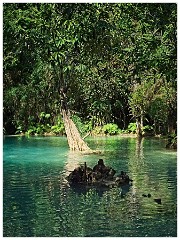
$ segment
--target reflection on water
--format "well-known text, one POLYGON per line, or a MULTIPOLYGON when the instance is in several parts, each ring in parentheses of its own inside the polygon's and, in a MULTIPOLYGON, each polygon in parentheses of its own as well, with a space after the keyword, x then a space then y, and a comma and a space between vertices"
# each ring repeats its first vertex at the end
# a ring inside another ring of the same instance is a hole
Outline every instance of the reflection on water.
POLYGON ((66 138, 60 138, 51 137, 43 138, 28 138, 6 137, 4 140, 3 176, 4 180, 3 189, 3 231, 4 237, 77 237, 81 236, 102 237, 108 236, 113 237, 154 237, 177 236, 177 176, 176 153, 177 152, 165 149, 165 143, 159 139, 142 139, 142 141, 138 141, 134 138, 122 138, 118 137, 102 138, 91 138, 87 139, 90 146, 95 149, 99 149, 105 151, 100 155, 93 154, 89 155, 73 153, 68 150, 66 138), (65 178, 74 168, 80 164, 87 162, 88 166, 93 167, 97 162, 98 158, 103 158, 106 165, 111 166, 119 172, 123 170, 128 173, 133 180, 133 186, 124 186, 120 188, 103 189, 91 188, 70 188, 65 178), (161 199, 161 205, 154 201, 157 197, 161 199), (152 197, 143 197, 148 194, 152 197))
POLYGON ((67 155, 67 157, 64 168, 65 174, 65 176, 68 176, 70 172, 71 172, 76 168, 81 165, 85 163, 81 161, 83 160, 82 158, 82 154, 77 152, 73 152, 69 151, 67 155))
POLYGON ((137 158, 143 159, 143 146, 144 138, 140 138, 140 137, 136 139, 136 154, 137 158))

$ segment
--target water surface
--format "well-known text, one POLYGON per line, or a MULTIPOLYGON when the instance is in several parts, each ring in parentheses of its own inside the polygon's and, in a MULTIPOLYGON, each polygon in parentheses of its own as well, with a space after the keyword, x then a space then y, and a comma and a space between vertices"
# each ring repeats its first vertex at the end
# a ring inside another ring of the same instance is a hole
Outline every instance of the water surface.
POLYGON ((160 139, 147 138, 140 142, 133 138, 111 137, 91 138, 87 138, 87 142, 92 149, 98 149, 103 151, 100 155, 95 154, 85 155, 78 153, 69 152, 66 137, 4 137, 3 168, 3 237, 107 237, 164 237, 168 236, 173 237, 177 236, 177 156, 176 151, 165 149, 165 141, 160 139), (107 191, 92 188, 86 189, 70 188, 65 178, 77 165, 82 164, 86 161, 88 166, 93 167, 97 162, 99 158, 103 158, 106 165, 112 166, 119 174, 122 169, 134 180, 133 185, 120 188, 112 188, 107 191), (161 197, 161 205, 153 200, 161 197), (148 193, 152 194, 150 198, 141 196, 148 193))

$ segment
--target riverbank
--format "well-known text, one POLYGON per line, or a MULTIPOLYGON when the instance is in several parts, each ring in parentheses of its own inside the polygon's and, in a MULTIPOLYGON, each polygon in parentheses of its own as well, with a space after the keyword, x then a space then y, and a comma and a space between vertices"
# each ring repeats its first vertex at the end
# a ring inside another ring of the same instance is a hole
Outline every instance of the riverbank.
MULTIPOLYGON (((22 134, 4 134, 4 136, 12 137, 19 136, 38 136, 51 137, 55 136, 59 137, 60 136, 64 136, 64 137, 67 135, 57 134, 51 133, 35 134, 31 135, 24 133, 20 133, 22 134)), ((88 136, 93 137, 115 137, 113 136, 128 137, 137 138, 137 134, 129 133, 122 133, 114 135, 100 134, 96 134, 98 135, 92 134, 93 135, 89 134, 88 136)), ((142 137, 152 137, 163 138, 167 138, 168 136, 163 135, 160 134, 156 135, 146 135, 142 137)))

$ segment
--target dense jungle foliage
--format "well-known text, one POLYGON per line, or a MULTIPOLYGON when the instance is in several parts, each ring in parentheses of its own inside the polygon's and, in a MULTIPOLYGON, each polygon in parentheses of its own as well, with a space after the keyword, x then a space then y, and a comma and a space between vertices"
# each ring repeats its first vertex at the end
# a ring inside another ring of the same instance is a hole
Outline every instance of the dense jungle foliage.
POLYGON ((73 120, 83 136, 90 131, 95 133, 114 134, 121 132, 135 132, 138 122, 143 131, 159 134, 176 133, 177 111, 177 5, 173 3, 142 3, 119 3, 115 4, 105 3, 89 4, 77 3, 4 3, 3 8, 3 80, 4 134, 20 133, 39 134, 50 132, 57 134, 65 132, 61 115, 62 97, 66 98, 68 107, 73 115, 73 120))

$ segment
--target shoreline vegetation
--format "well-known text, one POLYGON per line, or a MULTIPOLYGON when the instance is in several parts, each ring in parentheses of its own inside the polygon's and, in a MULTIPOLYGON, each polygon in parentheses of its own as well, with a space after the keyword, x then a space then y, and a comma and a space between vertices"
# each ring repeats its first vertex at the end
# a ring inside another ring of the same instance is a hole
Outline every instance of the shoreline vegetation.
MULTIPOLYGON (((79 132, 80 132, 82 139, 84 139, 90 136, 98 137, 98 136, 102 137, 103 136, 117 136, 138 137, 136 123, 130 123, 127 129, 123 130, 122 130, 115 124, 110 123, 102 126, 97 126, 87 131, 87 125, 83 125, 82 123, 76 123, 79 132)), ((42 125, 37 127, 35 126, 31 127, 26 131, 17 130, 15 133, 9 134, 4 129, 4 135, 11 136, 66 136, 66 132, 65 131, 63 122, 62 121, 61 126, 50 126, 49 124, 45 125, 41 124, 42 125)), ((144 130, 142 133, 142 137, 153 136, 160 136, 163 134, 156 134, 153 132, 153 128, 147 125, 148 126, 144 126, 144 130)))
MULTIPOLYGON (((140 140, 145 137, 145 138, 150 137, 157 138, 161 138, 166 140, 166 148, 169 149, 177 149, 177 135, 175 134, 164 135, 162 134, 154 134, 150 133, 152 134, 143 134, 140 140)), ((51 132, 43 132, 45 133, 38 134, 36 133, 32 135, 32 134, 23 133, 13 134, 4 134, 5 137, 23 137, 23 136, 27 137, 31 136, 31 137, 35 136, 34 137, 40 136, 41 137, 66 137, 66 134, 62 134, 62 133, 59 134, 51 132)), ((99 134, 93 134, 89 133, 87 137, 115 137, 113 136, 120 137, 128 137, 140 139, 136 133, 129 132, 131 133, 117 133, 112 135, 108 134, 99 134)), ((92 150, 90 151, 93 153, 97 153, 100 151, 92 150)))

